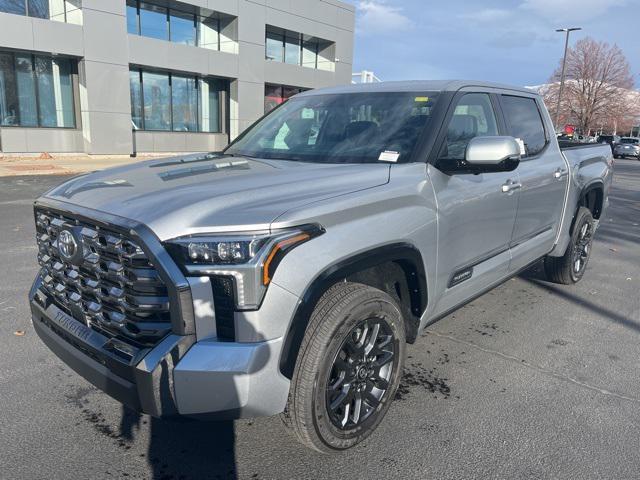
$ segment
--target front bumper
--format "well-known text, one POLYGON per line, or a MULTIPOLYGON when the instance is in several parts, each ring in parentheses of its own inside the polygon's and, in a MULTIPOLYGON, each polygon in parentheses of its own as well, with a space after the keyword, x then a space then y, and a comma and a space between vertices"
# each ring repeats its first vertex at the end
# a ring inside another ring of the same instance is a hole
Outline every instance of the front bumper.
POLYGON ((285 406, 290 382, 280 371, 279 365, 283 341, 282 337, 299 299, 273 284, 259 311, 244 312, 244 321, 236 320, 237 342, 225 342, 216 340, 213 298, 210 283, 184 277, 154 234, 144 225, 105 213, 46 199, 37 202, 57 210, 68 212, 78 218, 86 218, 110 228, 117 228, 135 237, 152 261, 169 290, 172 332, 152 347, 140 349, 105 336, 74 318, 61 309, 43 286, 43 278, 38 274, 29 294, 34 329, 45 344, 70 367, 94 385, 125 405, 156 417, 183 415, 210 418, 231 418, 272 415, 282 412, 285 406))
POLYGON ((283 411, 289 390, 289 380, 280 373, 279 366, 282 338, 254 343, 219 342, 213 339, 196 342, 195 335, 169 335, 154 348, 140 351, 132 359, 125 359, 114 350, 109 339, 79 322, 57 307, 40 287, 42 280, 38 275, 29 295, 34 329, 43 342, 67 365, 95 386, 130 408, 158 417, 168 417, 182 415, 205 419, 223 419, 274 415, 283 411))
POLYGON ((125 358, 114 349, 109 339, 79 322, 55 305, 41 287, 42 280, 39 275, 34 283, 29 296, 34 329, 43 342, 65 363, 91 383, 117 400, 135 410, 144 412, 157 417, 176 415, 178 411, 171 383, 174 360, 183 356, 195 340, 194 336, 169 335, 153 349, 142 350, 130 359, 125 358))

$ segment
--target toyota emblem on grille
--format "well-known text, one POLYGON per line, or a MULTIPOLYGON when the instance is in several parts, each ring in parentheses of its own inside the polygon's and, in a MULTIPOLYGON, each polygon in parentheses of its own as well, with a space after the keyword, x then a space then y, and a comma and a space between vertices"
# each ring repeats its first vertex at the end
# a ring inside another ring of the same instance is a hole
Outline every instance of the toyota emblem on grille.
POLYGON ((78 244, 73 233, 68 230, 63 230, 59 232, 58 241, 58 250, 62 258, 70 262, 74 261, 75 257, 77 256, 78 250, 78 244))

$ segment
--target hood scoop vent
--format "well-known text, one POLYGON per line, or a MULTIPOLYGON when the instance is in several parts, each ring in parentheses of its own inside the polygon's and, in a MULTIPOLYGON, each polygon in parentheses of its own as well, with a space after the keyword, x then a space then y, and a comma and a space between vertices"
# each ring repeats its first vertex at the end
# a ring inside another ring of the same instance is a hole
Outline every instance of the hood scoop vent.
POLYGON ((163 181, 167 181, 204 174, 213 173, 225 170, 250 170, 249 162, 245 160, 235 160, 231 161, 218 162, 208 165, 204 165, 171 170, 169 171, 160 173, 159 176, 163 181))

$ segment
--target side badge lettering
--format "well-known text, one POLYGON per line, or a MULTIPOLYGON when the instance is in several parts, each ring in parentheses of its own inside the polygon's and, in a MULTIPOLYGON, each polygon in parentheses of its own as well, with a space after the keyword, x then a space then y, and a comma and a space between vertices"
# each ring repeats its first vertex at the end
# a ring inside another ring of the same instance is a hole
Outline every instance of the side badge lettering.
POLYGON ((471 278, 473 274, 473 268, 471 267, 454 273, 449 282, 448 288, 451 288, 471 278))

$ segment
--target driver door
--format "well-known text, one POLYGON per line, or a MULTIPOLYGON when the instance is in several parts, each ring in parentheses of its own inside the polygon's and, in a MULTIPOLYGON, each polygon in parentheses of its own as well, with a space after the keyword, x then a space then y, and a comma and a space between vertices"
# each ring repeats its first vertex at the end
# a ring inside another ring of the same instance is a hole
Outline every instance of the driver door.
POLYGON ((517 171, 472 174, 443 167, 464 159, 467 145, 472 138, 479 136, 495 136, 503 134, 504 129, 499 122, 495 107, 496 102, 489 93, 465 93, 459 95, 448 115, 447 128, 442 135, 438 158, 434 165, 429 164, 428 171, 437 201, 438 209, 438 243, 436 297, 440 299, 434 308, 434 314, 445 312, 491 286, 507 275, 510 259, 509 246, 516 217, 519 179, 517 171))

